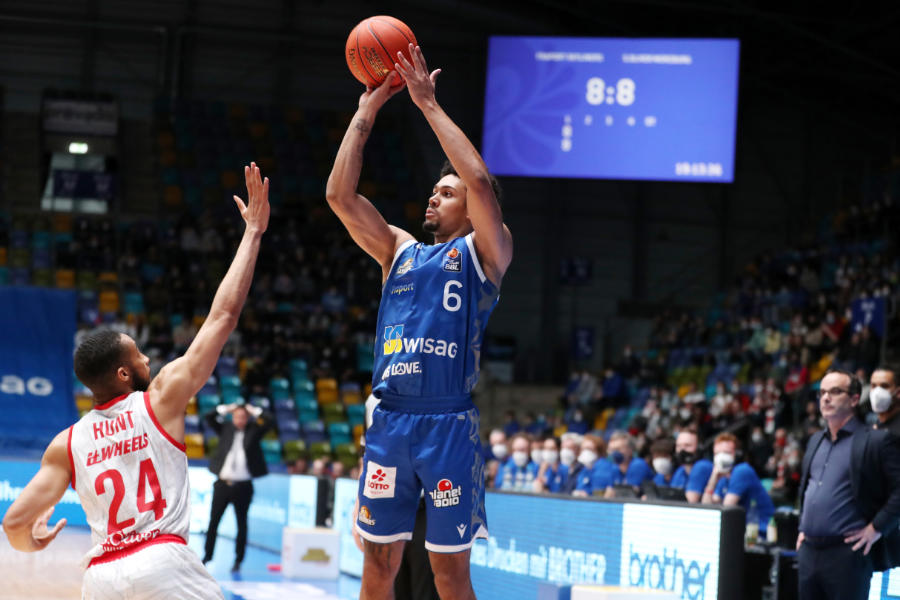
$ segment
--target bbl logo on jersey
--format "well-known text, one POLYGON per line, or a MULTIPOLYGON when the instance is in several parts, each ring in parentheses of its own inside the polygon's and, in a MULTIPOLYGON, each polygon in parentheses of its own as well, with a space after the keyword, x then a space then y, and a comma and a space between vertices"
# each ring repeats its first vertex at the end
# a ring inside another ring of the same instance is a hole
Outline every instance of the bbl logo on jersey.
POLYGON ((448 252, 446 254, 442 266, 443 270, 453 272, 461 272, 461 253, 457 248, 453 248, 448 252))
POLYGON ((396 353, 402 351, 402 345, 404 326, 405 325, 401 324, 400 325, 388 326, 385 327, 384 336, 384 354, 387 355, 396 353))

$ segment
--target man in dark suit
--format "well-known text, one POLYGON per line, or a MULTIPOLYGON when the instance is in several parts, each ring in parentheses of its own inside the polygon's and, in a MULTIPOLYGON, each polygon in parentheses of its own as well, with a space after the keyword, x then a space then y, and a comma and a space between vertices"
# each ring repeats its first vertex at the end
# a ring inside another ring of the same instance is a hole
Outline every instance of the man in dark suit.
POLYGON ((252 479, 268 473, 260 442, 263 436, 274 425, 273 420, 263 413, 262 409, 251 405, 228 404, 220 406, 205 416, 205 420, 219 436, 219 444, 215 454, 209 461, 209 470, 219 477, 214 485, 209 524, 206 537, 204 563, 212 560, 219 522, 229 503, 233 505, 237 523, 237 534, 235 544, 235 561, 231 572, 238 572, 244 556, 247 537, 247 516, 253 493, 252 479), (226 414, 231 414, 231 422, 224 420, 226 414))
POLYGON ((900 565, 900 439, 887 431, 869 429, 856 416, 862 384, 852 373, 834 369, 825 375, 820 384, 819 406, 828 428, 811 436, 804 456, 800 490, 802 505, 798 540, 799 596, 801 600, 864 600, 868 598, 871 577, 874 570, 881 571, 900 565))

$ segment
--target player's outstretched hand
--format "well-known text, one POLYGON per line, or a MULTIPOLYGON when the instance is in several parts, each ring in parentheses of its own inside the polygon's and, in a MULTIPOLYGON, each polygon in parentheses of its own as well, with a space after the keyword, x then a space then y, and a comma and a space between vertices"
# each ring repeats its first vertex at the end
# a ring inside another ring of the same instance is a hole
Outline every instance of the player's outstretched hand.
POLYGON ((398 52, 398 61, 395 65, 395 69, 401 74, 408 88, 411 99, 421 110, 428 101, 434 101, 436 80, 442 69, 437 69, 429 73, 427 65, 420 47, 409 43, 409 52, 412 58, 412 62, 408 61, 402 52, 398 52))
POLYGON ((396 71, 390 71, 382 84, 375 88, 367 87, 366 91, 360 96, 359 103, 359 108, 367 108, 377 112, 386 101, 401 91, 406 87, 405 82, 395 87, 391 87, 394 82, 400 77, 396 71))
POLYGON ((32 535, 33 541, 37 549, 42 549, 48 545, 57 535, 68 522, 65 518, 60 519, 53 528, 48 530, 48 522, 54 511, 54 507, 50 507, 32 527, 32 535))
POLYGON ((270 213, 270 207, 268 199, 269 183, 269 178, 261 179, 260 170, 254 161, 249 166, 245 166, 244 171, 246 184, 248 192, 248 203, 246 204, 235 194, 234 199, 242 217, 246 223, 248 230, 262 233, 266 231, 270 213))

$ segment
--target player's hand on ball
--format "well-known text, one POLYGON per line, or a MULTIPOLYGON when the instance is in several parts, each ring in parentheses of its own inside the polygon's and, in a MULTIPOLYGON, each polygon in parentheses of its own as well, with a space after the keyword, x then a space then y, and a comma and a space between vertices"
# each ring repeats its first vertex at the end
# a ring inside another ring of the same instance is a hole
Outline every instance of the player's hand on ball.
POLYGON ((397 53, 398 61, 395 65, 395 70, 401 74, 409 90, 412 101, 421 109, 426 102, 434 101, 435 95, 436 80, 442 69, 436 69, 429 74, 427 65, 420 47, 409 44, 409 51, 412 58, 412 64, 401 52, 397 53))
POLYGON ((248 192, 248 204, 246 204, 235 194, 234 199, 242 217, 247 225, 247 230, 263 233, 267 228, 270 212, 270 207, 268 199, 269 183, 269 178, 261 179, 260 170, 254 162, 244 168, 245 180, 248 192))
POLYGON ((376 111, 380 109, 386 101, 402 90, 406 87, 405 82, 395 87, 391 87, 400 76, 395 71, 391 71, 382 83, 377 88, 367 87, 366 91, 360 96, 359 103, 359 108, 370 108, 376 111))

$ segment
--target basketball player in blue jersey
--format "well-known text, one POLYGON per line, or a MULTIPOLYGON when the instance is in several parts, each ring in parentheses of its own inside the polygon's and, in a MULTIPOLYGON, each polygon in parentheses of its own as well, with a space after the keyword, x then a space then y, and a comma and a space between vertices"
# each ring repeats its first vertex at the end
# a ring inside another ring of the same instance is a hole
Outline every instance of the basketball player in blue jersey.
POLYGON ((487 536, 484 502, 484 465, 480 444, 478 413, 472 402, 471 391, 477 380, 480 354, 486 322, 498 298, 501 280, 512 258, 512 236, 502 220, 496 183, 474 146, 437 103, 434 88, 439 69, 429 73, 421 49, 410 45, 411 63, 398 54, 398 63, 383 84, 362 94, 357 111, 343 139, 327 184, 327 201, 359 246, 382 265, 384 286, 377 322, 373 392, 381 400, 366 436, 364 470, 360 480, 357 531, 366 541, 360 599, 371 600, 392 598, 392 588, 406 541, 411 539, 417 505, 423 490, 428 511, 425 544, 434 571, 436 587, 442 599, 475 599, 469 572, 470 549, 475 538, 487 536), (431 126, 449 160, 428 200, 423 229, 434 236, 434 245, 418 244, 410 233, 389 224, 366 198, 356 193, 364 147, 380 107, 404 86, 431 126), (390 87, 401 76, 404 84, 390 87))

